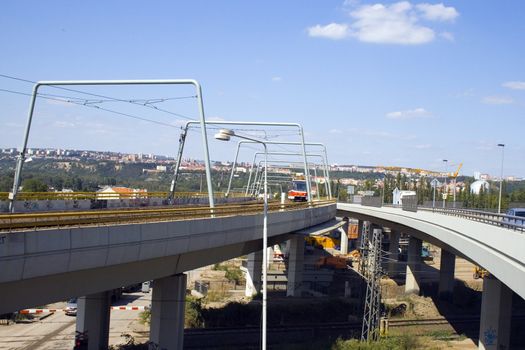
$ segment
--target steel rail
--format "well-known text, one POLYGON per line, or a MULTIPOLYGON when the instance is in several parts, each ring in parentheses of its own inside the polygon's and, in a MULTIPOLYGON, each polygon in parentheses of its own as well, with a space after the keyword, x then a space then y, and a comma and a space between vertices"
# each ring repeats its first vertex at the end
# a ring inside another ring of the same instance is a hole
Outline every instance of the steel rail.
MULTIPOLYGON (((0 231, 5 231, 69 226, 98 225, 102 224, 106 225, 167 221, 240 215, 258 214, 262 211, 263 203, 236 205, 224 205, 211 208, 206 206, 198 207, 172 208, 132 210, 107 210, 78 212, 28 213, 0 214, 0 231)), ((271 202, 268 206, 269 211, 293 210, 330 205, 335 201, 317 201, 310 203, 290 203, 282 204, 278 202, 271 202)))

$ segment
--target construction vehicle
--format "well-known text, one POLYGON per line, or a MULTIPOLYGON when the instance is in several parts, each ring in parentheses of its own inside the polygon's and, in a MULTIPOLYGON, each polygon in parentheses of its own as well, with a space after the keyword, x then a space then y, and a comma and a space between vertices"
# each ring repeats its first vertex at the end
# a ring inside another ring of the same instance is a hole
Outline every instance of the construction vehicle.
POLYGON ((291 186, 291 190, 288 191, 288 199, 294 201, 307 201, 308 197, 307 192, 307 188, 306 181, 304 175, 300 174, 301 175, 297 175, 292 179, 291 186))
POLYGON ((356 262, 360 260, 361 258, 361 253, 358 249, 351 251, 348 255, 352 260, 352 261, 356 262))
POLYGON ((307 244, 317 248, 323 249, 334 249, 338 246, 340 246, 340 240, 332 237, 324 236, 308 236, 310 237, 305 237, 305 240, 307 244))
POLYGON ((322 268, 328 268, 338 270, 345 270, 351 267, 352 265, 352 260, 344 257, 325 256, 318 259, 316 263, 315 262, 315 267, 319 269, 322 268))
POLYGON ((473 278, 475 279, 484 278, 488 276, 489 276, 490 273, 488 271, 477 265, 475 266, 474 267, 473 278))

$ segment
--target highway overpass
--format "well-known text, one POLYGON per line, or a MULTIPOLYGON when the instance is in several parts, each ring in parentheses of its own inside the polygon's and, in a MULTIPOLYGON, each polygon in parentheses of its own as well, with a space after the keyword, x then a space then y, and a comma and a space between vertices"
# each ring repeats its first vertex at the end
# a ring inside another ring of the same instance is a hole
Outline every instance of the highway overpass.
POLYGON ((439 292, 444 297, 451 295, 454 284, 454 267, 455 255, 463 257, 488 270, 491 276, 484 279, 479 348, 492 349, 508 348, 510 327, 510 318, 512 311, 512 291, 525 299, 525 232, 496 225, 490 220, 475 221, 473 215, 458 215, 452 212, 434 212, 430 210, 405 211, 401 208, 364 206, 359 204, 337 203, 338 216, 346 216, 373 223, 379 227, 387 227, 391 229, 391 254, 397 254, 397 247, 400 233, 410 235, 405 287, 407 292, 419 292, 420 286, 419 266, 422 241, 427 241, 442 248, 439 292))

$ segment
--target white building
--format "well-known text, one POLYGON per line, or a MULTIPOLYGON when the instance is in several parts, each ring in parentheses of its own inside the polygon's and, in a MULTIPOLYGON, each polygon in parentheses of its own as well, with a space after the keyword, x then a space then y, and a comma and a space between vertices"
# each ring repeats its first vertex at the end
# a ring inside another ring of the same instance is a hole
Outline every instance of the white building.
POLYGON ((484 191, 484 192, 488 192, 490 187, 489 183, 485 180, 481 180, 481 179, 474 182, 470 185, 470 192, 473 194, 479 194, 481 190, 482 187, 484 191))
POLYGON ((402 201, 403 197, 408 196, 416 195, 416 192, 414 191, 404 190, 400 190, 396 187, 393 191, 393 204, 396 205, 402 205, 402 201))

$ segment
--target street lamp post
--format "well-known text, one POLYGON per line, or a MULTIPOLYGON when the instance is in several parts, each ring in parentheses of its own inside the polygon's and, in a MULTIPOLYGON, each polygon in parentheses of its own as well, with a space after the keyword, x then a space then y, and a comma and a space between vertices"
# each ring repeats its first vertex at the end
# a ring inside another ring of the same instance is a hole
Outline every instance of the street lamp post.
POLYGON ((502 190, 503 174, 504 154, 504 149, 505 145, 501 143, 496 146, 501 147, 502 151, 501 158, 501 165, 500 178, 499 191, 498 210, 498 214, 502 213, 501 212, 501 206, 502 190))
POLYGON ((267 229, 268 207, 267 176, 267 169, 268 157, 267 144, 263 141, 235 134, 234 130, 226 129, 221 129, 219 133, 215 134, 215 138, 222 141, 229 141, 232 137, 236 137, 256 142, 262 144, 264 147, 265 152, 264 167, 264 189, 263 224, 263 255, 262 272, 263 274, 262 293, 262 350, 266 350, 267 326, 267 256, 268 236, 267 229))
POLYGON ((445 169, 444 178, 444 189, 442 197, 443 203, 443 209, 445 209, 446 199, 447 193, 448 195, 447 184, 447 164, 448 160, 447 159, 443 159, 445 169))

